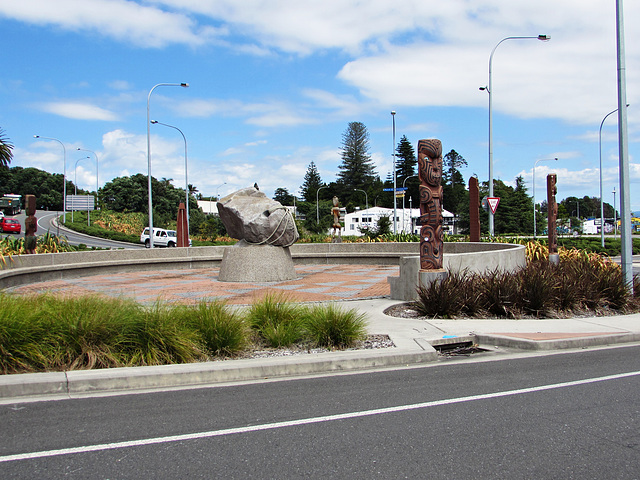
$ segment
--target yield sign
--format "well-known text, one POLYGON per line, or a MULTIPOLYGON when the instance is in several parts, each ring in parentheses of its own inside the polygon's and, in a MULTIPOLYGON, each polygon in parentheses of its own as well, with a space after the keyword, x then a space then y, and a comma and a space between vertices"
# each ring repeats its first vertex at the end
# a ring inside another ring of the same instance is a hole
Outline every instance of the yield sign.
POLYGON ((487 200, 492 213, 493 215, 496 212, 500 199, 499 197, 487 197, 487 200))

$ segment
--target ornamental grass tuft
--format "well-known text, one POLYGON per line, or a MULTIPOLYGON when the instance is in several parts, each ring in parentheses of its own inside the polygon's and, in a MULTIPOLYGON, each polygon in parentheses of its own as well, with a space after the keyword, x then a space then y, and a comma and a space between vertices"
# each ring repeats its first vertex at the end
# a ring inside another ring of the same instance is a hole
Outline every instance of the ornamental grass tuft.
POLYGON ((251 305, 247 313, 247 319, 250 326, 268 345, 275 348, 280 347, 289 346, 301 340, 304 334, 302 318, 304 313, 303 307, 288 300, 286 296, 279 294, 269 294, 259 301, 251 305))
POLYGON ((312 306, 307 308, 304 318, 304 326, 306 335, 315 346, 333 348, 341 348, 350 347, 356 344, 356 342, 363 339, 366 333, 366 320, 365 315, 354 309, 346 310, 333 303, 312 306))

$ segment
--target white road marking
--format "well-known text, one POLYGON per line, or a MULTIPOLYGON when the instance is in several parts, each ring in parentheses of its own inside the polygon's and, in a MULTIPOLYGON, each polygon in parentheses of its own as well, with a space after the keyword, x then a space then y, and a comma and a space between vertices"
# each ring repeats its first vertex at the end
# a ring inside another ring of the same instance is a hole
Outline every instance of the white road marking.
POLYGON ((631 377, 640 375, 640 371, 624 373, 573 381, 492 393, 475 395, 406 405, 309 418, 241 427, 178 435, 77 447, 0 456, 0 463, 13 461, 44 458, 49 457, 109 450, 157 444, 192 440, 275 429, 363 417, 428 408, 438 406, 519 395, 589 384, 631 377))

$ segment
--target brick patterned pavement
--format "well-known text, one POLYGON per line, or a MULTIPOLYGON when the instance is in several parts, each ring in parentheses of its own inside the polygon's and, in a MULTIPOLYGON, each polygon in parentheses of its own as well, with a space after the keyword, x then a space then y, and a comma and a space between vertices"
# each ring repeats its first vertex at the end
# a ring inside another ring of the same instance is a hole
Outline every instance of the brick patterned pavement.
POLYGON ((195 304, 204 301, 223 300, 229 304, 242 305, 250 304, 269 294, 283 294, 289 301, 304 302, 319 302, 364 299, 389 296, 390 292, 387 276, 399 276, 399 266, 357 265, 296 265, 297 278, 289 281, 256 283, 218 282, 219 268, 183 270, 162 270, 93 276, 28 284, 8 289, 11 293, 24 295, 45 293, 64 296, 93 295, 97 294, 114 297, 131 298, 143 304, 152 304, 158 301, 170 303, 195 304))

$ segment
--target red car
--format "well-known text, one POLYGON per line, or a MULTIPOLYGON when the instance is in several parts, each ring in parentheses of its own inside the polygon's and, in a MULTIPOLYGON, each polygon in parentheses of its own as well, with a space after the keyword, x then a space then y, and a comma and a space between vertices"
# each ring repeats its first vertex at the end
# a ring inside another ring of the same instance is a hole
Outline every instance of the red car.
POLYGON ((16 219, 12 218, 5 218, 0 219, 0 228, 2 231, 4 233, 8 232, 20 234, 21 232, 21 226, 20 222, 16 219))

